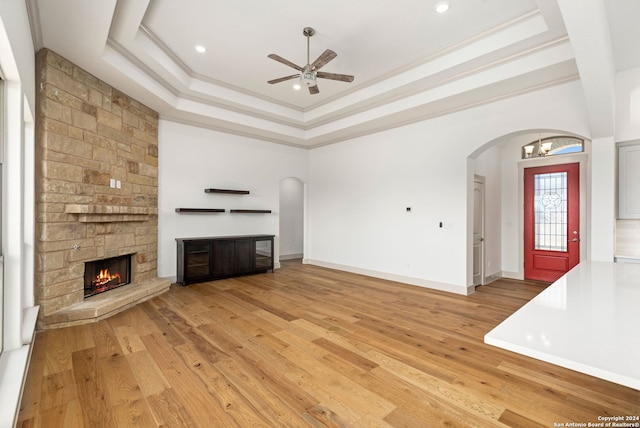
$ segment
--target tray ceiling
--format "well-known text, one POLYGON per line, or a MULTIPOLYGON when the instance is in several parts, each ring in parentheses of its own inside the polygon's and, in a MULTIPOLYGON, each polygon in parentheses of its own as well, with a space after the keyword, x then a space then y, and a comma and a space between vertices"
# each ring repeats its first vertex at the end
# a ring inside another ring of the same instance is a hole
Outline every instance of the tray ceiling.
MULTIPOLYGON (((480 103, 579 78, 575 58, 556 0, 450 0, 450 9, 444 14, 435 13, 436 0, 405 0, 401 6, 390 0, 301 2, 293 0, 232 2, 216 0, 93 0, 31 0, 29 6, 37 46, 50 48, 96 76, 158 111, 164 118, 284 144, 306 147, 325 145, 410 122, 474 106, 480 103), (319 79, 320 94, 310 95, 305 89, 293 90, 293 80, 269 86, 266 81, 295 73, 293 69, 266 57, 273 52, 303 67, 306 62, 306 40, 301 30, 308 25, 317 31, 310 41, 311 62, 327 48, 338 53, 321 71, 356 75, 353 83, 319 79), (194 45, 206 46, 206 53, 197 53, 194 45)), ((621 53, 628 36, 617 28, 612 37, 622 48, 614 51, 618 62, 629 68, 640 60, 621 53)), ((610 14, 610 19, 626 19, 625 9, 619 5, 610 14)))

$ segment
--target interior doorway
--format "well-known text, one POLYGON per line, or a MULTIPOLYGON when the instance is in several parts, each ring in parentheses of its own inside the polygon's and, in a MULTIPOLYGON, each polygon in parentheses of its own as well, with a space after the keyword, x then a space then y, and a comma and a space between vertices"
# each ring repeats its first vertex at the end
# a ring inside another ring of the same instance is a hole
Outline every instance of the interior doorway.
POLYGON ((280 181, 279 222, 279 235, 278 239, 279 251, 279 260, 302 259, 304 254, 304 184, 299 178, 289 177, 280 181))
POLYGON ((484 240, 484 228, 485 224, 484 220, 485 212, 485 178, 476 174, 474 177, 474 196, 473 200, 474 206, 473 229, 473 286, 483 285, 485 280, 484 267, 484 240))
POLYGON ((555 281, 579 263, 580 257, 580 164, 570 163, 529 168, 524 168, 524 261, 525 279, 531 279, 551 282, 555 281))

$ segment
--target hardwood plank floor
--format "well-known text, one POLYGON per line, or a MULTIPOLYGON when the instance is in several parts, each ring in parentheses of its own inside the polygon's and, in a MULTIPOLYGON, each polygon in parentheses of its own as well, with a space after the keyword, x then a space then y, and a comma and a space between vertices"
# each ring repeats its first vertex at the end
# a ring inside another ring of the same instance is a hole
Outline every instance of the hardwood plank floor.
POLYGON ((19 416, 19 427, 308 427, 495 427, 553 427, 557 424, 599 422, 598 416, 640 415, 640 391, 635 390, 483 344, 483 335, 545 288, 546 284, 527 281, 500 280, 478 288, 475 294, 465 297, 288 261, 273 273, 224 280, 187 286, 172 285, 171 291, 96 324, 38 332, 19 416))

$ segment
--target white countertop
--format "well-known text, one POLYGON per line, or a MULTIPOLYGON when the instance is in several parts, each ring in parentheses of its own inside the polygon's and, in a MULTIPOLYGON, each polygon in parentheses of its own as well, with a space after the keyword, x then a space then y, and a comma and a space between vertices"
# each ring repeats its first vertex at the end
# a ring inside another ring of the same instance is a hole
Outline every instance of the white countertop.
POLYGON ((491 331, 485 335, 485 343, 581 372, 640 390, 640 264, 596 262, 582 262, 491 331))

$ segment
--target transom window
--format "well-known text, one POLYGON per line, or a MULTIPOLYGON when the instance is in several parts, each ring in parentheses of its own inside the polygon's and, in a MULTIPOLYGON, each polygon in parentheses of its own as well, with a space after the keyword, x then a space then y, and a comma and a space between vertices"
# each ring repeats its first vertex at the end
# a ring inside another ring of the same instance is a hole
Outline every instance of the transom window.
POLYGON ((568 136, 555 136, 537 140, 527 144, 522 147, 522 159, 541 157, 554 155, 558 155, 581 152, 584 152, 584 140, 579 138, 568 136))

